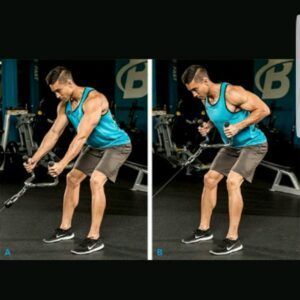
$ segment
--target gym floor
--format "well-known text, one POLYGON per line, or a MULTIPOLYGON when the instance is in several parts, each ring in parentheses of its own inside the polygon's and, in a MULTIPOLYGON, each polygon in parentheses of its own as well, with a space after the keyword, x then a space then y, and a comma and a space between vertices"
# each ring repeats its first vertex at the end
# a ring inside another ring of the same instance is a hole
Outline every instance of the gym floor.
MULTIPOLYGON (((300 260, 300 197, 283 193, 269 191, 276 173, 263 167, 259 166, 252 184, 244 183, 242 189, 244 200, 244 209, 240 227, 240 237, 244 247, 243 251, 224 256, 215 256, 208 253, 212 246, 225 238, 228 225, 228 205, 225 179, 221 183, 218 190, 218 201, 212 217, 212 228, 214 235, 214 240, 186 245, 181 243, 181 239, 190 235, 198 227, 199 217, 199 202, 202 190, 204 170, 193 176, 187 176, 183 171, 159 194, 153 200, 153 234, 154 238, 153 247, 153 259, 158 260, 300 260)), ((155 160, 154 165, 153 190, 154 192, 177 171, 167 166, 163 167, 161 159, 155 160), (155 171, 159 164, 159 173, 155 171), (161 173, 163 169, 167 170, 161 173)))
MULTIPOLYGON (((90 223, 90 195, 89 182, 87 178, 82 185, 79 205, 76 209, 73 221, 73 227, 76 239, 52 244, 43 244, 42 239, 52 234, 54 229, 59 226, 62 208, 62 199, 65 187, 64 175, 60 180, 59 186, 53 187, 29 189, 11 208, 3 210, 0 216, 0 260, 143 260, 147 259, 147 198, 146 193, 130 190, 134 182, 137 172, 123 166, 120 171, 118 179, 115 184, 108 182, 106 186, 107 207, 102 225, 101 236, 105 244, 104 250, 87 255, 75 255, 70 252, 79 240, 85 237, 88 232, 90 223), (10 251, 11 256, 4 256, 6 249, 10 251)), ((0 200, 1 204, 22 188, 24 179, 7 179, 2 176, 0 186, 0 200)))

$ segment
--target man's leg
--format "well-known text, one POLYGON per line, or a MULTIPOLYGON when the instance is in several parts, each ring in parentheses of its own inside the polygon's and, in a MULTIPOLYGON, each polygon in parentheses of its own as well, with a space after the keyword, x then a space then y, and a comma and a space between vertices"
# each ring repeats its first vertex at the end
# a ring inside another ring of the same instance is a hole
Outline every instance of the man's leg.
POLYGON ((53 243, 74 238, 74 234, 71 229, 72 218, 76 207, 78 205, 79 199, 80 183, 85 179, 86 175, 82 172, 76 169, 72 169, 68 174, 66 179, 67 183, 64 195, 63 206, 62 220, 59 228, 55 230, 54 234, 47 238, 42 239, 46 243, 53 243))
POLYGON ((111 182, 115 182, 117 177, 118 172, 120 168, 124 163, 130 154, 132 148, 131 144, 127 144, 110 148, 105 150, 103 156, 101 160, 96 167, 90 178, 90 183, 92 195, 92 218, 90 230, 88 234, 88 238, 94 239, 98 239, 100 235, 100 229, 106 205, 106 199, 105 195, 104 186, 108 178, 107 177, 107 173, 111 182))
POLYGON ((91 224, 89 232, 86 239, 81 242, 78 247, 70 251, 75 254, 87 254, 104 249, 104 244, 100 237, 100 229, 106 206, 106 199, 104 190, 104 186, 108 178, 105 174, 109 174, 109 179, 113 182, 115 182, 119 169, 131 152, 131 145, 122 145, 106 149, 103 154, 99 156, 100 160, 98 158, 97 164, 93 168, 90 180, 90 184, 92 196, 91 207, 91 224))
POLYGON ((72 169, 67 175, 66 180, 67 183, 64 195, 63 206, 63 210, 62 219, 61 223, 60 228, 66 230, 70 228, 74 211, 78 204, 79 200, 80 184, 86 177, 86 175, 82 172, 76 169, 72 169))
POLYGON ((188 236, 186 239, 182 239, 182 243, 189 244, 198 242, 203 241, 211 240, 213 238, 213 234, 210 230, 210 223, 212 212, 216 204, 217 198, 217 188, 218 184, 224 176, 220 173, 213 170, 209 170, 204 177, 204 186, 201 199, 200 207, 200 223, 198 229, 194 232, 192 236, 188 236))
POLYGON ((228 201, 229 207, 229 227, 228 232, 225 239, 218 245, 214 249, 210 250, 210 253, 216 255, 224 255, 239 251, 243 249, 243 245, 238 238, 238 230, 243 208, 243 199, 241 193, 241 186, 245 178, 238 173, 233 171, 230 171, 227 178, 228 201))
POLYGON ((236 163, 232 168, 228 175, 227 181, 227 185, 229 205, 229 227, 228 232, 226 238, 230 240, 234 240, 238 239, 239 234, 238 233, 239 225, 241 218, 243 207, 243 198, 241 192, 241 186, 244 181, 252 182, 256 169, 268 151, 268 147, 267 143, 243 148, 236 163))
POLYGON ((266 143, 261 145, 245 147, 241 150, 238 158, 228 174, 227 183, 229 214, 229 226, 226 238, 217 247, 210 251, 211 254, 218 255, 226 255, 243 249, 243 246, 239 238, 239 231, 238 233, 243 207, 243 198, 241 192, 241 186, 245 179, 246 180, 251 183, 256 169, 259 164, 265 155, 268 147, 266 143))
POLYGON ((100 228, 102 221, 106 205, 106 199, 104 191, 104 186, 107 179, 106 175, 99 171, 95 170, 92 174, 90 180, 91 191, 92 195, 91 208, 91 214, 92 214, 90 230, 87 236, 75 249, 71 250, 71 253, 76 254, 89 254, 100 250, 104 248, 104 244, 100 238, 100 228))
POLYGON ((241 217, 243 208, 243 200, 241 192, 241 186, 244 180, 243 176, 233 171, 230 171, 230 172, 227 179, 228 201, 229 200, 228 204, 229 206, 229 229, 226 238, 230 239, 231 240, 236 240, 238 237, 238 230, 241 217))
POLYGON ((215 208, 217 200, 217 191, 218 183, 223 179, 224 175, 216 171, 212 170, 210 170, 205 174, 204 179, 204 186, 201 199, 201 203, 200 208, 201 206, 199 230, 206 230, 210 228, 210 223, 213 209, 215 208))
POLYGON ((104 186, 107 180, 107 177, 102 172, 95 170, 92 175, 90 179, 90 184, 92 195, 92 201, 91 208, 92 218, 91 223, 90 230, 87 237, 93 239, 98 239, 100 235, 100 229, 106 205, 106 199, 104 190, 104 186))

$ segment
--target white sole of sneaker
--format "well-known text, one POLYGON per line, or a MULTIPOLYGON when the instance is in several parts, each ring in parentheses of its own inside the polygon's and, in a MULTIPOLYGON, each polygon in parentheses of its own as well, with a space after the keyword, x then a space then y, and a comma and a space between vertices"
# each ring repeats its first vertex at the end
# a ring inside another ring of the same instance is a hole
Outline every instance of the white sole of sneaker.
POLYGON ((243 249, 243 245, 239 246, 240 247, 227 251, 229 252, 217 253, 212 250, 209 251, 210 254, 221 256, 219 255, 226 255, 239 251, 243 249))
POLYGON ((74 250, 69 251, 74 254, 81 255, 89 254, 94 252, 99 251, 104 248, 104 244, 103 244, 99 246, 98 247, 85 252, 78 252, 74 250))
POLYGON ((74 232, 72 235, 66 237, 62 237, 52 241, 48 241, 45 239, 43 239, 43 242, 48 244, 55 243, 60 241, 73 239, 75 236, 74 232))
POLYGON ((188 241, 188 242, 183 239, 180 241, 185 244, 190 244, 197 243, 203 241, 205 241, 213 239, 213 235, 211 235, 209 236, 204 238, 200 238, 192 241, 188 241))

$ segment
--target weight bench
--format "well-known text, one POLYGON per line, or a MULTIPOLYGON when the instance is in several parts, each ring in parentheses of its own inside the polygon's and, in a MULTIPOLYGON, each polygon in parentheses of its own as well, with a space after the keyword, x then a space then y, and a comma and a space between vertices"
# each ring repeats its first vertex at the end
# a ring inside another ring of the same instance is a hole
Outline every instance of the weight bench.
POLYGON ((263 160, 261 163, 261 165, 277 172, 275 179, 271 188, 270 187, 270 191, 275 191, 292 194, 295 195, 300 195, 300 185, 296 176, 292 171, 292 168, 290 167, 285 166, 273 163, 263 160), (289 177, 293 186, 294 187, 290 187, 285 185, 281 185, 280 183, 283 176, 284 175, 285 175, 289 177))
POLYGON ((138 174, 135 181, 133 186, 130 190, 137 191, 147 192, 147 185, 141 183, 145 174, 148 174, 147 167, 144 165, 136 163, 130 161, 126 161, 124 165, 128 167, 138 171, 138 174))

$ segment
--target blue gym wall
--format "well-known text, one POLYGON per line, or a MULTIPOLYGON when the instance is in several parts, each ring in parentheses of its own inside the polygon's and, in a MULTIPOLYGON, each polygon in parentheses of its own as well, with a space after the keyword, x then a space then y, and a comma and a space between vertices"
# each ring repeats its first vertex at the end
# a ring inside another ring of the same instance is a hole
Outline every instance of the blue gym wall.
POLYGON ((137 108, 135 115, 137 118, 136 126, 141 129, 147 134, 147 59, 119 59, 116 60, 115 79, 115 103, 116 119, 120 122, 124 122, 128 125, 128 117, 132 104, 136 101, 138 110, 137 108))
POLYGON ((256 59, 254 65, 254 92, 265 101, 272 110, 272 116, 275 117, 275 127, 286 135, 287 140, 293 140, 298 149, 300 146, 300 138, 297 137, 295 133, 296 108, 295 93, 295 60, 291 59, 256 59))
MULTIPOLYGON (((8 108, 12 107, 14 108, 18 106, 18 89, 17 66, 17 59, 3 59, 2 62, 2 119, 4 124, 4 119, 6 112, 8 108)), ((12 125, 8 136, 8 141, 16 141, 18 137, 17 129, 12 125)), ((11 124, 15 125, 16 121, 13 116, 11 119, 11 124)))

